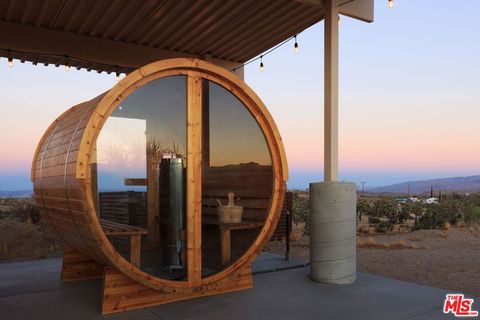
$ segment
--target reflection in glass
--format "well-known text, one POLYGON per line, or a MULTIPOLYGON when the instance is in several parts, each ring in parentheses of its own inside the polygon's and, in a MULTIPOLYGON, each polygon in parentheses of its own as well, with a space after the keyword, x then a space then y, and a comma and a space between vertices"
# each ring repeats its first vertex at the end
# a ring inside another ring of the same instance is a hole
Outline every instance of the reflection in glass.
MULTIPOLYGON (((148 234, 142 237, 140 269, 159 278, 186 280, 186 208, 185 204, 186 158, 186 78, 182 76, 173 76, 155 80, 139 88, 125 99, 109 117, 103 127, 96 144, 96 162, 92 167, 92 183, 96 179, 98 196, 95 201, 101 221, 107 221, 108 227, 117 226, 111 222, 123 224, 123 229, 138 227, 148 230, 148 234)), ((118 251, 128 260, 130 256, 129 236, 115 236, 110 239, 118 251)))
POLYGON ((202 206, 202 273, 203 277, 219 272, 242 256, 255 240, 266 219, 271 203, 271 198, 273 191, 273 177, 271 157, 265 138, 256 120, 243 103, 228 91, 222 87, 210 81, 203 81, 203 137, 202 206))

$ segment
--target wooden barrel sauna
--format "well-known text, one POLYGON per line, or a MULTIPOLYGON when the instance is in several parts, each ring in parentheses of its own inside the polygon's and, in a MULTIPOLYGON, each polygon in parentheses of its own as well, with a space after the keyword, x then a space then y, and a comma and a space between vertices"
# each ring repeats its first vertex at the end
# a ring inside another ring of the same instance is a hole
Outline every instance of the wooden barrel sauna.
POLYGON ((32 178, 36 202, 44 219, 67 243, 63 261, 62 281, 73 281, 103 276, 102 313, 110 313, 174 301, 250 288, 253 284, 250 265, 274 231, 282 208, 287 176, 287 165, 281 138, 273 119, 260 99, 243 81, 229 71, 202 60, 181 58, 155 62, 130 73, 110 90, 93 99, 70 108, 51 124, 39 142, 32 164, 32 178), (226 206, 227 193, 235 193, 235 204, 243 207, 243 221, 236 224, 220 224, 216 216, 218 202, 226 206), (126 141, 136 136, 140 142, 131 144, 126 141))

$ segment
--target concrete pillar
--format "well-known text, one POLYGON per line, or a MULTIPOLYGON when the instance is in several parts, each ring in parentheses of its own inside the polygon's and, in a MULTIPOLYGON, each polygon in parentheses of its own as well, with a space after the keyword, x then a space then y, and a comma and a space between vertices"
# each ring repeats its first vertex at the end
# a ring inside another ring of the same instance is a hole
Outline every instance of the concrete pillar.
POLYGON ((346 284, 354 282, 356 278, 356 187, 355 183, 337 182, 310 183, 310 276, 313 281, 334 284, 346 284))

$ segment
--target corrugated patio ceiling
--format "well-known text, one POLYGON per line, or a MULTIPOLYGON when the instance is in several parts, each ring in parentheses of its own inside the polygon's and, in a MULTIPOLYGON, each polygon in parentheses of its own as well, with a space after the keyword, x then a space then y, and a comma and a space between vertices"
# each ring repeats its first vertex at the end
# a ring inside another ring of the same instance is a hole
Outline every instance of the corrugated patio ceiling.
MULTIPOLYGON (((0 0, 0 28, 13 28, 19 25, 38 29, 58 32, 105 41, 133 45, 139 48, 163 49, 179 56, 206 56, 241 63, 250 59, 321 20, 323 16, 321 1, 309 0, 298 1, 284 0, 113 0, 0 0)), ((81 53, 77 54, 74 46, 67 52, 60 52, 53 45, 51 53, 44 49, 38 51, 34 46, 29 50, 29 38, 15 40, 21 43, 22 51, 7 46, 9 42, 0 40, 0 55, 37 63, 64 64, 67 58, 72 66, 103 71, 115 71, 116 69, 107 65, 116 65, 123 72, 132 67, 121 63, 106 63, 106 59, 84 59, 81 53)))

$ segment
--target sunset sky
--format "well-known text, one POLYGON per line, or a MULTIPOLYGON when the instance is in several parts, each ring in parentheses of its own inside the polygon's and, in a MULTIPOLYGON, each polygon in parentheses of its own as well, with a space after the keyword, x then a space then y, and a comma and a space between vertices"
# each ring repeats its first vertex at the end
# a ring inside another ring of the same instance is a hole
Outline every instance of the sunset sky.
MULTIPOLYGON (((443 0, 396 0, 394 9, 387 9, 386 1, 376 0, 375 23, 369 24, 345 17, 341 18, 340 33, 340 179, 357 182, 365 181, 367 187, 418 179, 480 174, 480 21, 480 1, 470 0, 447 1, 443 0)), ((322 180, 323 170, 323 21, 297 36, 301 52, 294 54, 292 42, 264 57, 265 71, 260 73, 257 61, 246 67, 246 81, 263 100, 271 112, 281 132, 286 148, 290 172, 289 187, 306 188, 309 182, 322 180)), ((44 131, 55 118, 72 105, 90 99, 116 84, 115 76, 80 70, 66 71, 62 68, 35 66, 17 61, 12 69, 8 69, 6 58, 0 60, 0 108, 1 112, 0 139, 0 190, 30 189, 29 172, 35 147, 44 131)))

